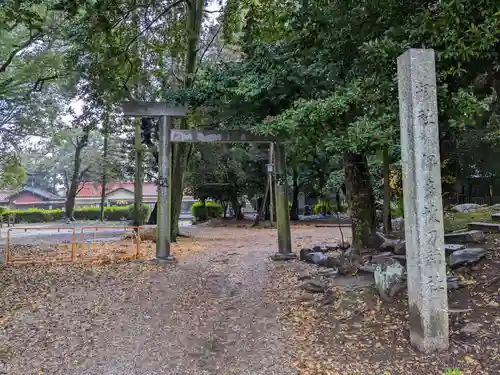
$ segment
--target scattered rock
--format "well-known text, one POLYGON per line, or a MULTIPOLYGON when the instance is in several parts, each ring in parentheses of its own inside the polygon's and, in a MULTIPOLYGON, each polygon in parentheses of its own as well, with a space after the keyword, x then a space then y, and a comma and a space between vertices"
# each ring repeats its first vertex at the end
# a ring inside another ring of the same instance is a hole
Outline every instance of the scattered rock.
POLYGON ((352 248, 354 247, 350 247, 346 249, 342 255, 345 259, 349 259, 349 260, 353 258, 354 254, 357 253, 356 249, 352 248))
POLYGON ((400 217, 391 220, 392 228, 393 231, 401 232, 405 230, 404 219, 405 218, 400 217))
POLYGON ((472 265, 478 262, 482 259, 486 257, 488 251, 483 248, 468 248, 466 249, 458 250, 452 253, 448 258, 448 265, 452 268, 456 268, 462 266, 468 265, 472 265))
POLYGON ((283 253, 276 253, 271 256, 272 261, 273 260, 276 261, 280 261, 293 260, 297 258, 295 253, 281 254, 283 253))
POLYGON ((466 248, 464 245, 460 244, 445 244, 445 253, 447 256, 456 251, 465 249, 466 248))
POLYGON ((386 237, 382 232, 377 232, 375 236, 372 240, 374 247, 381 251, 390 251, 396 254, 400 255, 404 255, 406 252, 405 241, 400 239, 393 239, 386 237))
POLYGON ((384 263, 384 261, 388 258, 389 258, 394 254, 391 252, 383 252, 372 256, 371 258, 371 262, 375 264, 379 264, 384 263))
POLYGON ((334 277, 338 275, 339 273, 339 272, 338 268, 328 268, 321 270, 318 272, 318 276, 329 277, 334 277))
POLYGON ((396 260, 392 258, 388 258, 381 264, 376 264, 374 273, 375 285, 382 299, 389 301, 396 295, 396 293, 404 287, 406 273, 404 267, 396 260))
POLYGON ((313 252, 326 252, 326 249, 324 249, 320 246, 314 246, 312 249, 313 252))
POLYGON ((471 231, 455 232, 449 233, 444 235, 445 241, 449 243, 482 243, 486 240, 486 236, 484 232, 479 230, 469 230, 471 231))
POLYGON ((500 224, 496 223, 478 222, 472 222, 468 224, 468 229, 473 230, 478 230, 483 231, 487 233, 500 233, 500 224))
POLYGON ((475 264, 471 267, 471 270, 476 271, 480 271, 484 266, 484 262, 480 262, 482 261, 479 262, 475 264))
POLYGON ((328 251, 333 251, 338 249, 340 247, 336 244, 332 245, 326 245, 325 247, 327 252, 328 251))
POLYGON ((325 264, 325 263, 328 258, 326 255, 321 252, 314 252, 309 254, 311 262, 318 265, 322 265, 325 264))
POLYGON ((461 288, 465 286, 462 282, 459 277, 453 276, 447 276, 447 289, 450 290, 456 290, 461 288))
POLYGON ((345 241, 344 242, 339 244, 338 247, 338 248, 342 250, 346 250, 350 248, 350 246, 351 246, 349 242, 345 241))
POLYGON ((365 272, 372 273, 376 272, 375 271, 375 267, 373 263, 369 262, 364 262, 366 263, 362 263, 358 264, 358 270, 365 272))
POLYGON ((346 261, 338 268, 339 270, 339 274, 342 275, 356 275, 358 272, 358 266, 360 266, 356 263, 351 261, 346 261))
POLYGON ((299 255, 299 259, 302 261, 309 261, 309 254, 313 252, 312 249, 307 248, 303 248, 302 250, 301 248, 299 255))
POLYGON ((298 280, 301 281, 307 280, 311 279, 311 275, 309 273, 305 272, 298 274, 298 280))
POLYGON ((311 293, 324 293, 326 290, 326 284, 321 281, 316 279, 312 279, 305 282, 301 287, 305 290, 311 293))
POLYGON ((468 322, 461 330, 461 332, 467 335, 472 335, 477 333, 482 326, 482 324, 478 323, 468 322))
POLYGON ((336 268, 340 267, 343 263, 341 259, 338 257, 328 256, 324 263, 323 262, 323 266, 330 268, 336 268))
POLYGON ((493 211, 500 211, 500 204, 496 204, 494 205, 493 205, 489 208, 493 211))
POLYGON ((474 309, 467 308, 467 309, 449 308, 448 311, 449 314, 460 314, 470 312, 474 311, 472 310, 474 309))
POLYGON ((405 267, 406 267, 407 261, 406 255, 393 255, 392 258, 397 260, 405 267))
POLYGON ((459 212, 475 212, 481 209, 482 207, 478 204, 470 203, 466 203, 464 204, 460 204, 455 206, 451 208, 452 211, 459 212))

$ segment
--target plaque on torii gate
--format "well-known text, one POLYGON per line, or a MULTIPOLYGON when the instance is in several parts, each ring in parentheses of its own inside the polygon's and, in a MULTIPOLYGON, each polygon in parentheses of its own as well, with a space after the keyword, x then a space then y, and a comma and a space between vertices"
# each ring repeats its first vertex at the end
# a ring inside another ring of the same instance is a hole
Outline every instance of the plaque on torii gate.
POLYGON ((172 117, 185 117, 187 113, 187 107, 158 102, 122 102, 123 115, 131 117, 160 117, 159 140, 159 186, 157 218, 157 235, 156 256, 158 260, 173 261, 170 253, 171 201, 171 190, 169 186, 171 169, 170 142, 183 143, 201 142, 224 143, 275 143, 276 177, 277 184, 275 201, 276 205, 278 237, 278 252, 273 259, 293 259, 295 255, 292 251, 289 210, 288 205, 288 195, 286 179, 286 158, 284 145, 275 137, 254 135, 248 132, 236 131, 226 131, 191 129, 172 129, 172 117))

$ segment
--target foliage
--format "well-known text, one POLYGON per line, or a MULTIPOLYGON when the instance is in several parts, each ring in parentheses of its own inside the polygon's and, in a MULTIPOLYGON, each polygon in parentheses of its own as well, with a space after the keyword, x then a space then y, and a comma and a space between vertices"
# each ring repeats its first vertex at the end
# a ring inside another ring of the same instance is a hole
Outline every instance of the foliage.
MULTIPOLYGON (((24 210, 6 210, 3 214, 4 216, 11 215, 15 215, 15 219, 17 223, 36 223, 57 221, 65 218, 65 212, 61 209, 56 209, 48 210, 35 208, 24 210)), ((104 208, 105 220, 110 221, 119 221, 123 219, 131 220, 133 217, 133 206, 113 206, 104 208)), ((100 212, 99 207, 88 207, 84 208, 76 208, 74 214, 76 220, 99 220, 100 212)), ((149 213, 149 206, 145 204, 144 209, 145 212, 149 213)))
POLYGON ((396 199, 390 202, 391 216, 391 217, 396 218, 404 217, 404 200, 402 195, 396 197, 396 199))
POLYGON ((191 208, 191 215, 198 221, 205 221, 211 218, 217 218, 221 216, 223 212, 223 206, 213 201, 205 201, 205 205, 202 201, 198 201, 193 204, 191 208))
POLYGON ((451 368, 453 369, 446 369, 443 374, 444 375, 462 375, 465 373, 461 370, 456 368, 451 368))
POLYGON ((318 215, 319 214, 326 213, 330 213, 333 211, 333 207, 331 203, 328 201, 322 200, 320 200, 314 205, 313 210, 314 214, 318 215))
POLYGON ((492 212, 490 208, 486 208, 473 212, 445 212, 444 217, 444 225, 445 231, 449 232, 467 229, 469 223, 474 222, 487 222, 491 221, 491 216, 492 212))
POLYGON ((25 168, 17 157, 11 156, 6 158, 6 159, 1 167, 0 180, 0 186, 3 188, 7 188, 15 190, 19 189, 27 180, 27 176, 25 168))

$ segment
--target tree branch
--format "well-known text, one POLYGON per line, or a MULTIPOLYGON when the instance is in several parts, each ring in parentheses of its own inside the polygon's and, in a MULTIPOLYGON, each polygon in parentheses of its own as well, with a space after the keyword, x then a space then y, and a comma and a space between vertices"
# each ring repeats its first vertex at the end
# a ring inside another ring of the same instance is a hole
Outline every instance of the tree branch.
POLYGON ((124 49, 124 53, 127 53, 132 44, 145 32, 149 30, 155 23, 169 11, 175 7, 176 6, 184 2, 184 0, 177 0, 177 1, 167 7, 148 24, 144 29, 139 31, 127 44, 124 49))
POLYGON ((15 57, 19 52, 26 48, 36 40, 41 34, 39 33, 33 36, 32 36, 26 41, 20 45, 15 48, 8 56, 6 61, 0 66, 0 73, 4 73, 15 57))
POLYGON ((196 75, 204 57, 208 50, 211 46, 215 40, 220 31, 222 27, 222 24, 221 24, 216 31, 207 45, 204 49, 201 55, 194 75, 195 75, 196 78, 196 75))
MULTIPOLYGON (((83 169, 79 174, 78 180, 80 181, 85 174, 90 170, 90 167, 87 167, 83 169)), ((83 185, 82 188, 79 190, 83 189, 83 185)))
POLYGON ((30 99, 29 98, 33 92, 41 92, 42 88, 43 89, 44 82, 56 79, 59 77, 56 73, 54 75, 37 79, 34 84, 32 88, 28 91, 25 97, 26 99, 30 99))

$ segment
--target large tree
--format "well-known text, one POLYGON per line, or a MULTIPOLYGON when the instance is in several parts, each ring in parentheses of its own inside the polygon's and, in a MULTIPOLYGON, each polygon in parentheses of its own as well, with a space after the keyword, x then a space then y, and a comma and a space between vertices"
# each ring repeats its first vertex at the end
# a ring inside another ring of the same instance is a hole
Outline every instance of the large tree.
POLYGON ((221 124, 236 126, 256 132, 312 141, 333 158, 340 158, 344 169, 345 181, 353 222, 353 242, 356 248, 368 246, 375 229, 375 205, 372 179, 369 170, 368 159, 377 151, 394 147, 399 138, 396 69, 396 57, 409 47, 432 47, 437 50, 440 109, 440 127, 444 131, 467 122, 482 126, 497 123, 498 101, 499 17, 493 0, 481 2, 481 12, 477 12, 475 3, 465 0, 406 2, 387 0, 381 2, 308 0, 310 1, 229 2, 232 30, 245 55, 243 59, 214 70, 207 78, 205 90, 195 98, 219 111, 221 124))

